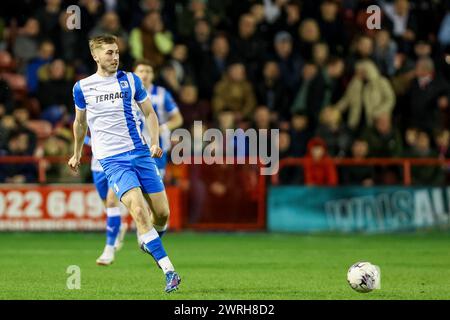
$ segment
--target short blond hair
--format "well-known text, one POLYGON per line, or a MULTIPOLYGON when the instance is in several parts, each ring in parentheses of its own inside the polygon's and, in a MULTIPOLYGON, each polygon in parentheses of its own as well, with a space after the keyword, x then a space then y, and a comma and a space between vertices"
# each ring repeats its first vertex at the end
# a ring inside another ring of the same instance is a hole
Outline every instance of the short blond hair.
POLYGON ((97 36, 89 40, 89 45, 91 53, 92 52, 104 44, 117 44, 117 37, 113 35, 99 35, 101 36, 97 36))

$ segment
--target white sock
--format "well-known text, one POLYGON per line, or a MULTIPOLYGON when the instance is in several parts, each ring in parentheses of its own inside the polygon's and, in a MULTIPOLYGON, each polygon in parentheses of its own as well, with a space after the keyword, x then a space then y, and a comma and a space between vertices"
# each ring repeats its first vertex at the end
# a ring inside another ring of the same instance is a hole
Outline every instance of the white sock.
POLYGON ((171 262, 168 256, 166 256, 158 261, 158 265, 159 264, 161 268, 164 273, 165 274, 170 271, 175 271, 174 267, 171 262))
POLYGON ((108 217, 120 216, 121 215, 120 208, 118 207, 113 207, 109 208, 106 208, 106 213, 108 217))
POLYGON ((146 244, 147 243, 159 237, 159 236, 155 228, 153 228, 145 234, 139 235, 139 241, 141 244, 144 243, 146 244))

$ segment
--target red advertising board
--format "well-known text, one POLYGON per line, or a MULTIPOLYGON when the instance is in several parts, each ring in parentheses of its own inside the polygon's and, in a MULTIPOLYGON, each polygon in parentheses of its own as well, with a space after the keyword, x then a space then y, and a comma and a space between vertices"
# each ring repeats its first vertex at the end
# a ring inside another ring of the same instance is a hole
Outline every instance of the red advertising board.
MULTIPOLYGON (((60 185, 16 185, 0 184, 0 231, 43 231, 47 230, 51 231, 90 230, 105 230, 105 212, 101 201, 93 185, 88 184, 60 185)), ((181 204, 179 200, 179 190, 170 187, 166 190, 171 203, 171 219, 170 223, 171 229, 177 230, 181 229, 181 204)), ((122 208, 123 216, 132 227, 132 219, 123 205, 122 208)))

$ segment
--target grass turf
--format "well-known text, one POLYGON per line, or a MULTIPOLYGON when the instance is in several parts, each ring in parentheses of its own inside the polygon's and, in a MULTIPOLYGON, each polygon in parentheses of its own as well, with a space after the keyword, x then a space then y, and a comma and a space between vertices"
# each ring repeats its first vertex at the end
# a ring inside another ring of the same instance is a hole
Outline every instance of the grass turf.
POLYGON ((138 249, 134 234, 127 233, 125 246, 117 255, 113 265, 106 267, 96 266, 95 261, 104 246, 104 235, 99 233, 0 233, 0 299, 225 299, 450 299, 450 232, 433 232, 429 233, 385 235, 287 235, 275 234, 169 233, 164 239, 165 246, 183 280, 179 291, 169 294, 163 292, 164 282, 162 272, 156 268, 153 259, 138 249), (381 289, 365 294, 354 292, 346 283, 346 273, 349 265, 362 260, 367 260, 380 266, 382 275, 381 289), (69 265, 78 265, 81 269, 81 290, 69 290, 66 286, 67 276, 66 270, 69 265))

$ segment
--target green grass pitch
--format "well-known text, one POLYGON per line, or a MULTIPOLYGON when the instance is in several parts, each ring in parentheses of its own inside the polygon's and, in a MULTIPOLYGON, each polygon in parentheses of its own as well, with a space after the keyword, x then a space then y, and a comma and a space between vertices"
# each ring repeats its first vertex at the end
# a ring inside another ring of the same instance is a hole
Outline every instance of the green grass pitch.
POLYGON ((152 258, 140 251, 133 233, 127 233, 125 246, 117 255, 113 265, 106 267, 96 266, 95 261, 104 246, 104 235, 100 233, 0 233, 0 299, 242 299, 450 299, 450 232, 443 231, 425 233, 386 235, 300 235, 228 233, 169 233, 164 239, 165 247, 183 280, 179 291, 169 294, 163 292, 164 282, 162 273, 156 266, 152 258), (349 265, 364 259, 380 266, 382 276, 381 289, 365 294, 354 292, 346 283, 346 273, 349 265), (69 265, 78 265, 81 269, 81 290, 69 290, 66 286, 67 276, 66 270, 69 265))

